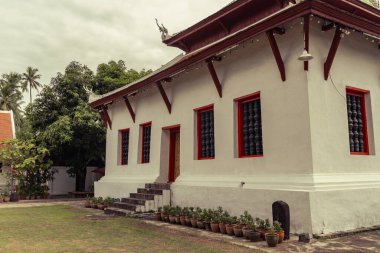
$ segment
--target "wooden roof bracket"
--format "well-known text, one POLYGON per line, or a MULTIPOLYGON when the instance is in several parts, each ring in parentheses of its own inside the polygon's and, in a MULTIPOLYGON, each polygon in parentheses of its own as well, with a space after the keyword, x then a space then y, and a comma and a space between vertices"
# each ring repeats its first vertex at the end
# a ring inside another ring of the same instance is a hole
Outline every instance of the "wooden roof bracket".
POLYGON ((324 76, 325 80, 327 80, 329 76, 332 65, 338 48, 340 43, 341 39, 342 32, 340 26, 337 26, 336 28, 334 37, 328 54, 326 61, 324 65, 324 76))
POLYGON ((172 106, 164 89, 161 83, 161 81, 157 81, 156 83, 162 97, 168 110, 169 114, 171 114, 172 106))
POLYGON ((108 113, 108 109, 107 106, 103 106, 100 111, 101 117, 105 123, 105 124, 107 128, 107 124, 112 131, 112 122, 110 118, 108 113))
MULTIPOLYGON (((310 16, 309 14, 304 16, 304 48, 308 53, 310 53, 309 50, 310 32, 310 16)), ((307 71, 309 70, 309 63, 308 61, 304 61, 304 70, 307 71)))
POLYGON ((209 72, 213 80, 214 84, 216 88, 220 98, 222 98, 222 86, 218 77, 215 69, 213 64, 213 60, 220 61, 221 59, 222 58, 213 57, 207 60, 206 61, 209 72))
POLYGON ((281 55, 276 41, 272 30, 268 31, 266 33, 268 39, 274 56, 277 64, 278 66, 282 81, 286 81, 285 66, 281 55))
POLYGON ((134 123, 135 123, 135 113, 133 109, 127 96, 124 96, 124 100, 127 108, 134 123))

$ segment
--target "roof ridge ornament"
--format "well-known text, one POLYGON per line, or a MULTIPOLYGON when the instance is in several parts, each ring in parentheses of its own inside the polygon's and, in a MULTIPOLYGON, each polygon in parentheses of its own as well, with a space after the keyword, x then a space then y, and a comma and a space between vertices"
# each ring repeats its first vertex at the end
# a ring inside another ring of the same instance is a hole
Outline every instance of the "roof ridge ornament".
POLYGON ((163 41, 171 37, 168 33, 168 32, 167 28, 162 24, 160 26, 156 17, 155 20, 161 34, 162 41, 163 41))

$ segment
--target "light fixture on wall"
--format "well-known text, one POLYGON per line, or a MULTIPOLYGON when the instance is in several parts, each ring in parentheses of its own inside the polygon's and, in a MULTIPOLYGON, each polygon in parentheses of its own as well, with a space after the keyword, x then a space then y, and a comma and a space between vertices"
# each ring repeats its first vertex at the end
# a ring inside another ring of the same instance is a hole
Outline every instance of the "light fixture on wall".
POLYGON ((298 57, 298 60, 303 61, 309 61, 313 59, 314 57, 305 49, 304 49, 302 54, 298 57))

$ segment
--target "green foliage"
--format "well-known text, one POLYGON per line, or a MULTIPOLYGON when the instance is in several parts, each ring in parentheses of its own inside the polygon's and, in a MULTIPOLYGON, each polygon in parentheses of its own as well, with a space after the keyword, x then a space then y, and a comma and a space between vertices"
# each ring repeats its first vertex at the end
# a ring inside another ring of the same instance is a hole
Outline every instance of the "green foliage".
POLYGON ((12 168, 10 178, 11 176, 12 183, 16 178, 19 183, 19 192, 28 195, 40 195, 47 191, 48 189, 46 182, 52 179, 54 174, 51 168, 52 163, 49 157, 49 153, 48 149, 41 145, 37 145, 33 139, 29 140, 24 140, 14 139, 14 140, 2 142, 2 145, 0 149, 0 159, 3 163, 3 164, 12 168))
POLYGON ((104 160, 105 146, 105 128, 97 112, 88 106, 89 91, 95 83, 94 75, 89 68, 76 62, 71 62, 66 68, 64 73, 58 73, 56 77, 52 79, 51 86, 44 87, 38 98, 26 109, 26 117, 30 126, 30 132, 34 133, 38 142, 49 148, 55 165, 61 165, 70 167, 69 174, 76 177, 76 191, 84 191, 87 171, 87 166, 92 162, 100 160, 104 160))
POLYGON ((278 221, 274 221, 273 224, 274 229, 278 232, 282 231, 283 229, 282 228, 282 224, 278 221))
POLYGON ((32 103, 32 89, 34 89, 38 90, 38 88, 42 86, 37 80, 41 78, 41 75, 37 74, 38 70, 39 69, 33 68, 29 66, 28 68, 27 66, 26 72, 22 74, 21 78, 22 82, 22 91, 28 91, 29 89, 30 97, 30 103, 32 103))
POLYGON ((94 93, 99 95, 104 94, 116 89, 133 82, 139 79, 152 72, 151 70, 147 70, 143 69, 141 71, 137 71, 133 69, 127 69, 124 61, 120 60, 118 62, 112 61, 105 63, 100 64, 97 69, 97 73, 95 77, 96 81, 92 88, 92 90, 94 93))

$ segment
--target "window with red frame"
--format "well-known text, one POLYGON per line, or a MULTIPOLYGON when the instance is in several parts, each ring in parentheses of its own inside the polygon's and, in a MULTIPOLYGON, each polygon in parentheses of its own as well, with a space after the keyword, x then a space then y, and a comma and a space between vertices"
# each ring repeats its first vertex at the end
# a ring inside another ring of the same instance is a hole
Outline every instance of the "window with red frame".
POLYGON ((198 159, 212 159, 215 157, 214 136, 214 109, 212 105, 210 106, 204 107, 196 110, 197 116, 197 131, 198 153, 198 159))
POLYGON ((142 130, 142 148, 141 159, 141 163, 149 163, 150 161, 150 153, 151 135, 151 123, 147 123, 142 125, 141 124, 142 130))
POLYGON ((129 144, 129 129, 125 129, 127 130, 120 130, 121 142, 121 165, 127 165, 128 163, 129 144))
POLYGON ((238 108, 238 137, 239 157, 258 157, 263 156, 262 124, 261 115, 261 106, 260 93, 256 93, 242 98, 236 99, 238 108))
POLYGON ((365 95, 368 91, 352 88, 347 88, 346 93, 346 98, 348 118, 349 141, 350 149, 351 154, 360 154, 364 155, 369 154, 368 141, 367 122, 366 118, 365 95))

